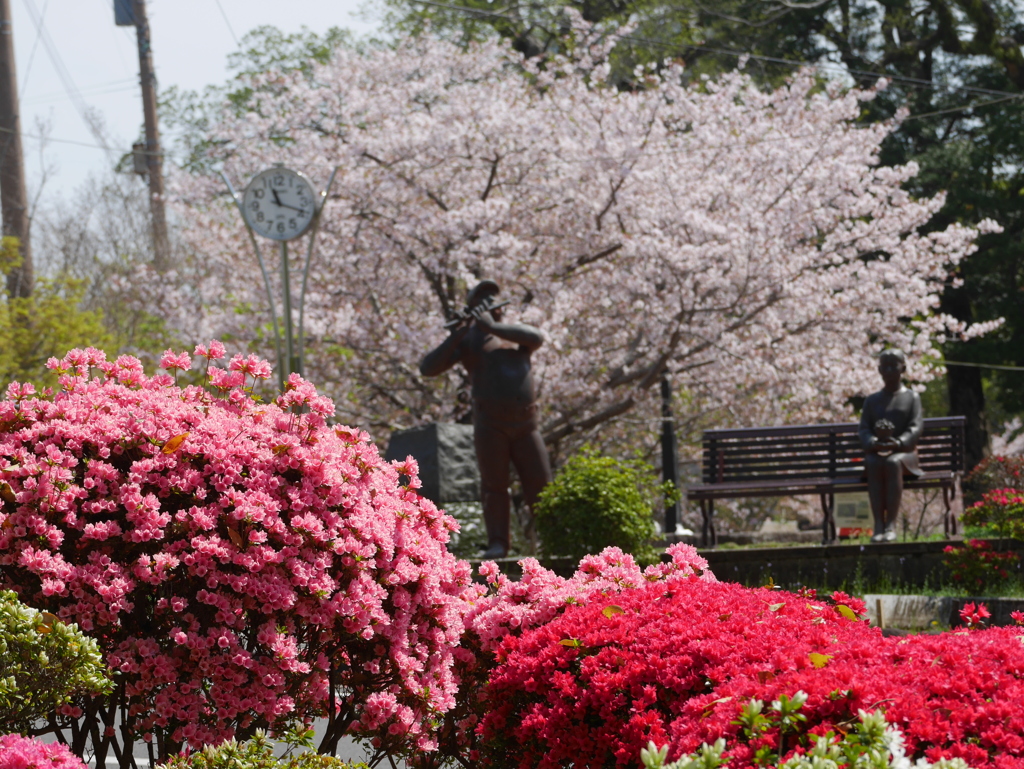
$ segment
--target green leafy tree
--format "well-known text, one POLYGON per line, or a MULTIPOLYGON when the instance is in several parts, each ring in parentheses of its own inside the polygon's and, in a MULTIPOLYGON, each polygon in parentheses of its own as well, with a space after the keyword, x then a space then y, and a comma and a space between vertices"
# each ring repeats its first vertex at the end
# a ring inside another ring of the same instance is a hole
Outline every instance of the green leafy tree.
MULTIPOLYGON (((62 357, 66 350, 76 347, 109 347, 111 339, 104 325, 101 310, 81 310, 86 286, 84 281, 64 275, 56 278, 37 278, 33 293, 27 297, 8 297, 0 302, 0 385, 12 381, 31 382, 38 386, 52 386, 56 381, 56 375, 44 366, 50 357, 62 357)), ((17 238, 4 237, 0 246, 0 268, 6 273, 20 263, 17 238)))
POLYGON ((20 603, 14 591, 0 591, 0 724, 3 732, 39 733, 47 730, 38 727, 41 720, 57 716, 60 709, 85 696, 109 693, 112 689, 97 643, 82 633, 75 624, 67 625, 51 614, 34 610, 20 603))

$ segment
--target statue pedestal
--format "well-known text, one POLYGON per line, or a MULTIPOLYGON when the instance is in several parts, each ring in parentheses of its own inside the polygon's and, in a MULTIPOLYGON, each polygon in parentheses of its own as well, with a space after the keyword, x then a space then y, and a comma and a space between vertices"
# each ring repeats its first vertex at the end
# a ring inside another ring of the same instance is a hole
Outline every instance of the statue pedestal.
POLYGON ((393 432, 384 456, 388 461, 402 460, 411 455, 418 461, 422 485, 418 493, 440 506, 457 502, 475 502, 480 500, 480 480, 474 445, 472 425, 440 423, 393 432))

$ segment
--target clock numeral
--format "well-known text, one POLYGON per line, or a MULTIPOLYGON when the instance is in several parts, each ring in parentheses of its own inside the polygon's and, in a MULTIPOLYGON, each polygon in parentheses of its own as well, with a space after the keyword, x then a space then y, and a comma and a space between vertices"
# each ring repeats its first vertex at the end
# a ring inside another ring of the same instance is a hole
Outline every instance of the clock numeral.
POLYGON ((285 226, 283 222, 278 222, 277 225, 277 229, 278 233, 284 233, 285 229, 285 226))
POLYGON ((263 212, 258 212, 256 216, 256 220, 260 222, 264 221, 264 216, 263 212))
POLYGON ((273 186, 278 187, 282 186, 284 183, 284 176, 279 174, 273 177, 273 186))
POLYGON ((297 229, 298 225, 296 219, 292 217, 289 221, 289 227, 292 229, 297 229))
POLYGON ((258 188, 254 190, 254 197, 258 199, 262 199, 265 195, 265 190, 258 188))
POLYGON ((259 202, 254 200, 250 205, 250 208, 254 211, 258 211, 260 207, 260 206, 259 202))

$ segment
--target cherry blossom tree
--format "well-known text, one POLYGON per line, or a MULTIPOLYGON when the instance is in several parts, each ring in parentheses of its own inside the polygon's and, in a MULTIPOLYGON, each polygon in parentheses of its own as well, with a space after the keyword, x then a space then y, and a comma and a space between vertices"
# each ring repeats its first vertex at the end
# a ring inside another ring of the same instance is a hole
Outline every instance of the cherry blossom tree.
MULTIPOLYGON (((609 42, 581 24, 563 56, 529 61, 497 41, 464 46, 419 36, 370 53, 342 50, 328 63, 293 72, 270 72, 247 79, 248 98, 227 103, 207 138, 208 160, 240 184, 275 161, 301 171, 322 186, 334 165, 339 175, 325 209, 306 302, 307 376, 331 384, 343 419, 380 430, 464 414, 464 375, 456 371, 439 381, 421 379, 415 367, 420 356, 443 337, 442 323, 483 276, 500 282, 512 316, 544 328, 549 342, 533 356, 546 410, 542 427, 549 444, 571 444, 629 412, 650 407, 652 385, 667 371, 682 396, 683 417, 709 413, 713 422, 751 424, 830 418, 847 413, 849 396, 877 388, 872 356, 891 343, 909 351, 911 377, 928 379, 927 359, 941 338, 983 333, 935 313, 950 268, 971 252, 978 230, 958 225, 925 231, 943 198, 916 200, 902 188, 917 166, 879 167, 878 146, 895 124, 856 125, 856 117, 875 91, 850 91, 801 72, 772 93, 759 90, 743 72, 683 86, 679 64, 637 71, 634 89, 622 92, 607 84, 609 42)), ((186 333, 235 337, 269 352, 267 301, 244 227, 218 176, 180 173, 174 181, 174 202, 202 268, 183 291, 155 281, 147 288, 186 333)), ((300 240, 290 265, 298 277, 306 242, 300 240)))

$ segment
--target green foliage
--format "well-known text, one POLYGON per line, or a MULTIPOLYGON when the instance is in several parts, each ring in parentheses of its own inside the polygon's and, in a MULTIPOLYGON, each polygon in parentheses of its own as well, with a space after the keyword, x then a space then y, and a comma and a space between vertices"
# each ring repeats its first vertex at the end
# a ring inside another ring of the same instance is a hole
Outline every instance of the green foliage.
POLYGON ((667 489, 653 483, 653 468, 638 460, 622 462, 610 457, 598 456, 592 449, 584 449, 581 453, 571 458, 554 479, 541 493, 535 513, 536 528, 543 550, 550 555, 570 556, 576 558, 613 546, 632 554, 640 562, 653 562, 656 557, 651 541, 654 530, 652 503, 659 494, 664 495, 667 489))
MULTIPOLYGON (((862 710, 859 714, 859 723, 848 732, 832 732, 810 737, 813 743, 802 752, 780 761, 786 750, 780 743, 778 754, 769 747, 760 748, 757 753, 760 765, 782 769, 840 769, 847 766, 862 769, 887 769, 898 764, 897 758, 903 758, 902 739, 888 725, 881 710, 869 713, 862 710)), ((762 701, 754 700, 744 707, 738 724, 742 726, 742 739, 746 742, 756 741, 772 726, 787 718, 794 724, 802 716, 799 712, 808 697, 804 692, 798 692, 790 699, 784 696, 772 703, 769 712, 775 714, 774 718, 761 715, 764 708, 762 701)), ((696 752, 667 764, 668 745, 658 748, 652 741, 641 753, 641 760, 646 769, 715 769, 728 763, 725 740, 720 738, 712 745, 705 744, 696 752)), ((969 769, 963 759, 941 759, 933 765, 922 759, 915 765, 920 769, 969 769)))
MULTIPOLYGON (((280 758, 274 756, 274 743, 259 731, 252 739, 242 743, 232 740, 215 747, 209 746, 189 756, 176 756, 163 765, 163 769, 366 769, 366 764, 349 764, 335 757, 318 754, 308 749, 295 756, 280 758)), ((309 748, 312 731, 299 735, 298 745, 309 748)))
MULTIPOLYGON (((107 347, 111 341, 104 327, 102 314, 99 310, 83 311, 80 307, 84 296, 85 282, 71 277, 39 278, 30 297, 8 297, 0 303, 0 384, 12 381, 31 382, 39 387, 55 385, 56 375, 44 367, 49 357, 62 357, 67 350, 78 347, 107 347)), ((21 262, 16 238, 4 237, 0 246, 0 269, 8 271, 21 262)))
POLYGON ((14 591, 1 591, 0 596, 0 721, 5 732, 28 733, 35 722, 46 717, 80 697, 111 692, 112 688, 97 643, 83 634, 75 625, 66 625, 51 614, 40 612, 20 604, 14 591))
POLYGON ((208 155, 211 145, 207 135, 214 117, 226 103, 239 112, 259 111, 258 95, 252 88, 239 84, 239 78, 275 70, 289 72, 298 70, 309 75, 315 63, 325 64, 339 48, 356 46, 350 31, 333 26, 321 35, 304 27, 297 33, 286 33, 272 26, 266 25, 253 29, 243 37, 239 51, 229 55, 229 67, 235 78, 223 86, 209 86, 201 93, 172 86, 160 94, 160 115, 166 131, 174 136, 174 154, 179 165, 192 173, 210 173, 212 169, 208 155))

